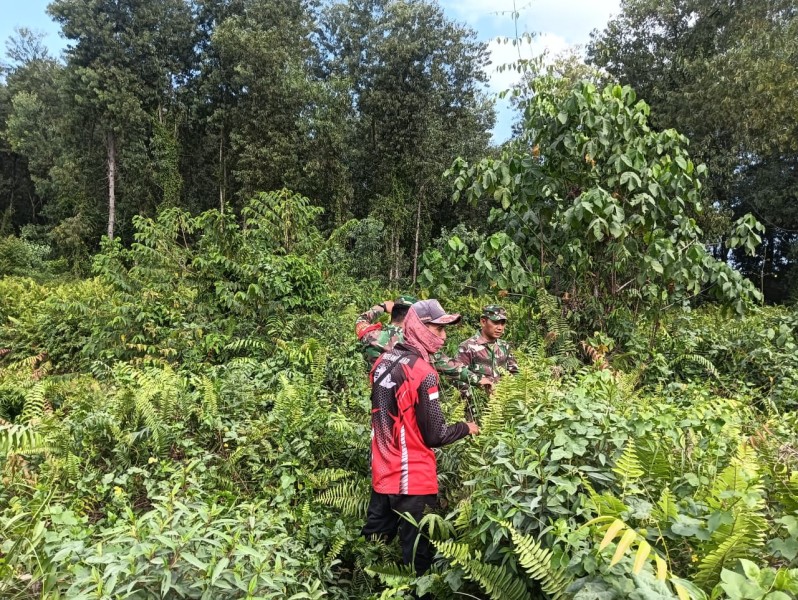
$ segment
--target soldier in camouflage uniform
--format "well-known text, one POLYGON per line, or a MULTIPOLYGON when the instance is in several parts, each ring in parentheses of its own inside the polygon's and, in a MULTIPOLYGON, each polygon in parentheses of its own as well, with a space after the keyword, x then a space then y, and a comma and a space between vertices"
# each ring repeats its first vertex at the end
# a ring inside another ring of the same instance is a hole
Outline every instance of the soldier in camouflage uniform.
POLYGON ((409 308, 418 300, 414 297, 409 295, 398 296, 394 302, 386 301, 373 307, 358 317, 355 324, 355 331, 361 346, 361 351, 370 368, 381 354, 392 349, 395 345, 403 340, 402 324, 409 308), (382 314, 388 312, 392 318, 389 324, 382 324, 378 320, 382 314))
POLYGON ((519 368, 508 342, 500 339, 503 335, 507 318, 505 309, 497 305, 484 306, 480 320, 481 330, 473 336, 460 344, 457 359, 461 363, 468 365, 470 369, 478 375, 490 378, 493 383, 498 381, 503 370, 515 375, 519 372, 519 368))
MULTIPOLYGON (((409 295, 399 296, 394 302, 386 301, 361 314, 356 321, 355 330, 360 342, 361 352, 371 368, 382 353, 392 349, 398 343, 403 342, 403 335, 402 324, 409 308, 418 300, 414 297, 409 295), (386 312, 391 313, 391 322, 386 325, 379 322, 379 317, 386 312)), ((439 351, 433 358, 433 365, 437 371, 448 379, 456 383, 461 390, 468 389, 472 386, 490 386, 492 382, 491 378, 483 377, 469 369, 467 365, 462 364, 439 351)))

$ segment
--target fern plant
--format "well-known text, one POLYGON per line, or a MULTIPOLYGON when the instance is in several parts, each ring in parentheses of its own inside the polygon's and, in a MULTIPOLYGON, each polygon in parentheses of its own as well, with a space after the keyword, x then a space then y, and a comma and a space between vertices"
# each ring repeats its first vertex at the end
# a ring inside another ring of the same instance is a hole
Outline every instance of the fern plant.
POLYGON ((504 566, 487 564, 473 556, 468 545, 451 540, 435 542, 435 546, 439 554, 450 562, 449 563, 462 569, 465 577, 475 582, 492 598, 496 600, 521 600, 528 597, 529 593, 525 580, 504 566))
POLYGON ((367 508, 369 501, 369 494, 370 486, 368 480, 362 479, 362 480, 348 481, 335 486, 326 491, 321 493, 318 497, 318 501, 323 504, 340 510, 343 515, 360 518, 365 518, 367 508))
POLYGON ((706 501, 710 507, 716 511, 723 511, 730 516, 729 520, 719 525, 708 542, 702 547, 703 556, 698 566, 695 580, 698 585, 708 590, 718 583, 723 568, 733 563, 738 559, 748 557, 754 550, 763 547, 768 526, 764 515, 765 503, 765 494, 760 481, 758 463, 756 453, 750 446, 741 445, 732 461, 719 475, 713 483, 706 501))
POLYGON ((540 543, 530 536, 519 532, 507 521, 500 523, 503 527, 510 531, 512 540, 515 545, 515 555, 518 562, 532 579, 540 583, 541 589, 552 600, 558 600, 565 597, 566 590, 570 582, 562 569, 554 569, 552 565, 552 551, 542 547, 540 543))

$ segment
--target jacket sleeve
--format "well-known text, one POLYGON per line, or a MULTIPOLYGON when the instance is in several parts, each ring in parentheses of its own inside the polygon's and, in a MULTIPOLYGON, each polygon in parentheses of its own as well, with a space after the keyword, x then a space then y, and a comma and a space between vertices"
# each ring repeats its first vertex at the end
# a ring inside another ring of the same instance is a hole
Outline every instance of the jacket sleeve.
POLYGON ((479 375, 471 371, 467 365, 440 352, 434 355, 434 366, 438 373, 455 382, 462 383, 468 383, 472 385, 478 385, 481 378, 479 375))
POLYGON ((507 349, 507 369, 510 373, 514 375, 519 373, 520 371, 517 361, 511 350, 510 346, 508 344, 507 349))
POLYGON ((472 360, 472 356, 470 350, 469 352, 467 341, 460 344, 458 348, 458 354, 456 360, 460 363, 468 367, 471 365, 472 360))
POLYGON ((376 322, 379 317, 383 314, 384 310, 380 306, 375 306, 358 316, 355 325, 355 331, 358 339, 362 339, 368 332, 381 328, 381 324, 376 322))
POLYGON ((439 398, 438 377, 433 371, 422 382, 418 390, 418 403, 416 407, 416 417, 419 430, 426 445, 431 448, 439 447, 450 444, 468 435, 468 426, 464 421, 451 425, 447 425, 440 405, 439 398))

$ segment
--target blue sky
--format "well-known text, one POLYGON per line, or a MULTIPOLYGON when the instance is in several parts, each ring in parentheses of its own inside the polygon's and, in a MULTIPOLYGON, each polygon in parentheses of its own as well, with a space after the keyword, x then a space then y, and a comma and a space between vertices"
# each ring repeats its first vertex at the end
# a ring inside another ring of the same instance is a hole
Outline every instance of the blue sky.
MULTIPOLYGON (((510 14, 514 8, 520 13, 518 31, 537 34, 532 43, 520 49, 526 59, 547 51, 553 56, 565 51, 571 46, 587 44, 591 29, 603 28, 610 16, 618 13, 620 0, 474 0, 438 0, 451 19, 466 23, 476 30, 480 39, 489 43, 493 65, 489 70, 491 92, 496 93, 511 86, 515 74, 509 72, 499 73, 495 71, 496 66, 513 61, 518 55, 518 49, 510 45, 496 43, 496 37, 512 37, 516 27, 510 14)), ((45 12, 50 0, 0 0, 0 38, 5 53, 5 42, 13 33, 15 27, 24 26, 45 33, 45 42, 54 54, 58 55, 66 43, 59 35, 59 28, 45 12)), ((509 138, 512 116, 506 103, 498 101, 498 121, 493 133, 496 143, 509 138)))

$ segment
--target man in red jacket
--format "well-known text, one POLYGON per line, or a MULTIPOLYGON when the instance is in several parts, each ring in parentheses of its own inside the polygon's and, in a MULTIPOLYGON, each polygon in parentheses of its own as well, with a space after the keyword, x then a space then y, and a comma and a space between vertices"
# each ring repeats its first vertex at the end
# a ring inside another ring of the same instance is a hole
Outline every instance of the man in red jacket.
POLYGON ((367 537, 379 537, 389 541, 399 532, 404 564, 413 563, 418 574, 425 572, 430 566, 433 554, 428 540, 422 536, 415 545, 418 529, 399 514, 409 513, 416 522, 422 518, 427 507, 436 508, 438 488, 436 458, 433 450, 479 432, 478 426, 470 421, 447 425, 440 407, 438 377, 431 363, 432 357, 442 346, 446 338, 445 326, 458 323, 461 315, 446 313, 435 299, 415 303, 408 312, 404 322, 404 341, 379 357, 371 372, 372 394, 372 492, 363 534, 367 537))

